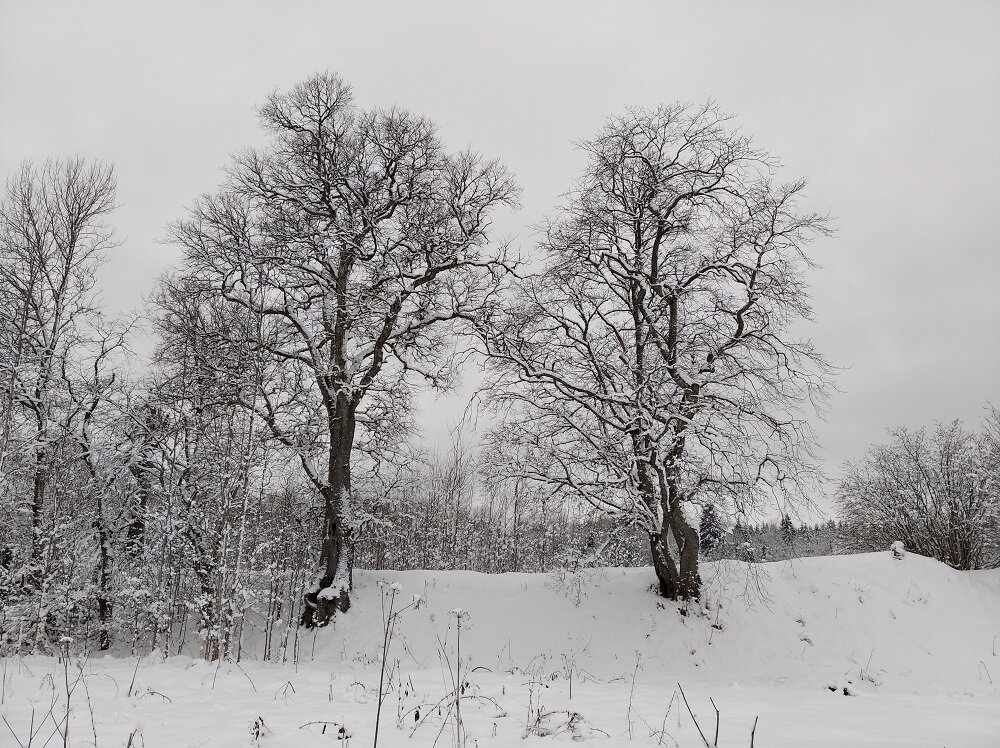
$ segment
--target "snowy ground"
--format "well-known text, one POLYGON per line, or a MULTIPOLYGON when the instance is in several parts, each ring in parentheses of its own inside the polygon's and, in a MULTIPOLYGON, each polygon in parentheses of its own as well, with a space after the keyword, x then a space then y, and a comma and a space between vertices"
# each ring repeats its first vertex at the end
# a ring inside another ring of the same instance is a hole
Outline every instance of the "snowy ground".
MULTIPOLYGON (((718 746, 748 746, 756 718, 755 747, 764 748, 815 746, 1000 747, 1000 571, 963 573, 912 554, 897 562, 886 553, 809 559, 752 566, 727 561, 705 567, 708 607, 681 614, 651 593, 649 569, 609 569, 565 578, 520 574, 493 576, 462 572, 360 572, 356 578, 355 607, 333 627, 303 639, 297 665, 253 662, 251 647, 240 665, 215 665, 185 657, 95 658, 65 666, 52 658, 30 657, 4 660, 2 715, 25 746, 34 711, 35 746, 42 746, 66 713, 66 683, 71 688, 69 745, 132 746, 371 746, 379 687, 383 597, 398 583, 397 607, 419 594, 427 603, 398 617, 389 655, 379 745, 444 746, 456 744, 454 694, 459 653, 456 608, 462 608, 460 707, 466 745, 541 745, 581 738, 602 745, 704 746, 678 690, 680 683, 710 745, 715 735, 715 704, 720 712, 718 746), (342 742, 341 724, 352 737, 342 742)), ((7 727, 0 724, 0 745, 19 745, 7 727)), ((63 744, 57 733, 48 745, 63 744)))

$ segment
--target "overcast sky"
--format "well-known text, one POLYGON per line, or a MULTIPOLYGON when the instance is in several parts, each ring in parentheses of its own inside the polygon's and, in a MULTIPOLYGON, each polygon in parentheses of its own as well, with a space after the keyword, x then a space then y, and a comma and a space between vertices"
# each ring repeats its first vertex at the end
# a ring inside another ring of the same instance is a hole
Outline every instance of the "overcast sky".
MULTIPOLYGON (((335 71, 351 83, 362 105, 400 105, 430 116, 450 147, 471 147, 506 161, 524 186, 523 208, 497 223, 520 246, 531 246, 530 228, 551 208, 583 165, 571 142, 592 135, 606 116, 630 105, 713 98, 785 165, 784 176, 809 178, 808 207, 836 216, 837 236, 813 244, 813 255, 824 266, 811 277, 816 321, 807 331, 830 360, 845 367, 826 422, 818 425, 827 471, 833 475, 893 425, 917 425, 959 417, 976 424, 987 401, 1000 402, 1000 192, 1000 2, 752 2, 725 5, 609 2, 191 3, 31 3, 0 0, 0 177, 6 178, 21 159, 78 154, 116 164, 121 206, 114 218, 123 242, 102 275, 105 301, 115 310, 135 309, 178 253, 158 241, 195 195, 216 187, 229 153, 260 140, 253 110, 266 94, 321 70, 335 71)), ((456 409, 439 405, 427 419, 432 434, 456 409)))

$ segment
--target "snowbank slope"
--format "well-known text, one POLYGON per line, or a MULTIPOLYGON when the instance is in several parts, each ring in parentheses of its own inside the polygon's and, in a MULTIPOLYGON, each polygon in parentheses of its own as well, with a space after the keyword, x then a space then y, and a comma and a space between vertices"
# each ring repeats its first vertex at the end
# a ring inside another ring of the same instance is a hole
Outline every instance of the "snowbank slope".
POLYGON ((638 658, 647 679, 657 673, 670 682, 692 677, 732 683, 763 684, 775 682, 809 687, 834 684, 854 690, 886 689, 917 693, 1000 695, 1000 571, 966 573, 911 553, 898 562, 885 553, 803 559, 762 564, 726 562, 705 565, 706 608, 690 607, 686 615, 651 591, 652 574, 650 569, 607 569, 562 577, 530 574, 485 575, 472 572, 357 572, 354 608, 316 638, 315 659, 343 663, 377 658, 382 642, 382 594, 388 594, 387 583, 398 582, 397 608, 418 593, 427 605, 406 611, 399 619, 392 656, 411 667, 437 667, 440 637, 450 651, 457 632, 453 608, 466 609, 461 641, 463 658, 492 671, 565 672, 571 669, 603 679, 631 673, 638 658))

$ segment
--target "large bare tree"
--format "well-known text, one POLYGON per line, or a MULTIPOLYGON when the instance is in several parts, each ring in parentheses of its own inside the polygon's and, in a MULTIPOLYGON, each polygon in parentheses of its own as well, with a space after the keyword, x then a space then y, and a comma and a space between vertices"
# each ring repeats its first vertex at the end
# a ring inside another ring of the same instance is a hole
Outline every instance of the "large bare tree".
POLYGON ((494 436, 493 455, 509 454, 508 471, 584 501, 646 534, 662 596, 687 599, 699 595, 697 506, 709 502, 730 503, 741 512, 771 494, 783 500, 798 493, 813 474, 809 431, 800 410, 822 394, 829 368, 808 342, 795 339, 789 325, 811 315, 802 273, 810 264, 802 248, 812 236, 828 232, 824 219, 796 208, 804 182, 775 183, 775 160, 733 129, 714 107, 671 106, 631 111, 608 120, 597 136, 581 145, 588 158, 586 169, 540 241, 544 270, 520 285, 516 299, 493 310, 481 328, 496 374, 487 391, 509 416, 494 436))
POLYGON ((319 570, 302 623, 308 626, 325 624, 336 607, 346 611, 350 601, 352 533, 356 523, 351 478, 352 453, 361 448, 379 454, 407 424, 410 395, 415 376, 443 386, 454 376, 450 324, 478 308, 494 291, 507 263, 504 251, 490 246, 488 232, 493 211, 516 200, 516 186, 502 165, 469 152, 448 153, 428 120, 401 109, 363 110, 353 103, 351 89, 337 75, 321 74, 269 99, 259 112, 262 124, 271 136, 268 147, 244 152, 231 163, 228 180, 218 192, 201 198, 172 234, 186 252, 186 271, 201 282, 203 292, 218 294, 259 319, 256 343, 272 363, 271 375, 251 403, 280 442, 296 452, 307 477, 324 500, 319 570))

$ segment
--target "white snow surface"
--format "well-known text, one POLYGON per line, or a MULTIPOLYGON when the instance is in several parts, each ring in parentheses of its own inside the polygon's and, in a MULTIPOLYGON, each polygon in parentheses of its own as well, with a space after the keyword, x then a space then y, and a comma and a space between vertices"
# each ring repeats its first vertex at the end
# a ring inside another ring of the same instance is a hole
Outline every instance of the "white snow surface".
MULTIPOLYGON (((69 746, 91 746, 135 746, 371 746, 384 635, 380 595, 397 583, 407 599, 417 593, 426 603, 399 615, 390 649, 378 744, 384 746, 456 745, 455 726, 447 706, 456 680, 464 686, 461 708, 466 746, 539 746, 576 740, 601 745, 704 746, 679 692, 679 683, 711 746, 716 731, 712 698, 720 711, 718 746, 748 746, 756 717, 756 747, 846 746, 955 748, 1000 746, 1000 571, 960 572, 911 552, 899 562, 888 552, 754 564, 723 562, 704 565, 705 597, 684 614, 651 592, 651 569, 605 569, 560 576, 533 574, 486 575, 470 572, 356 572, 352 609, 323 631, 302 634, 298 664, 253 661, 253 642, 247 642, 241 664, 215 664, 180 656, 132 658, 106 655, 64 665, 52 658, 36 656, 5 659, 1 713, 24 745, 30 723, 48 719, 33 744, 41 745, 65 715, 65 678, 72 685, 69 746), (457 609, 461 609, 461 679, 456 679, 457 648, 457 609), (337 738, 342 724, 351 740, 337 738)), ((0 745, 18 745, 7 727, 0 723, 0 745)))

